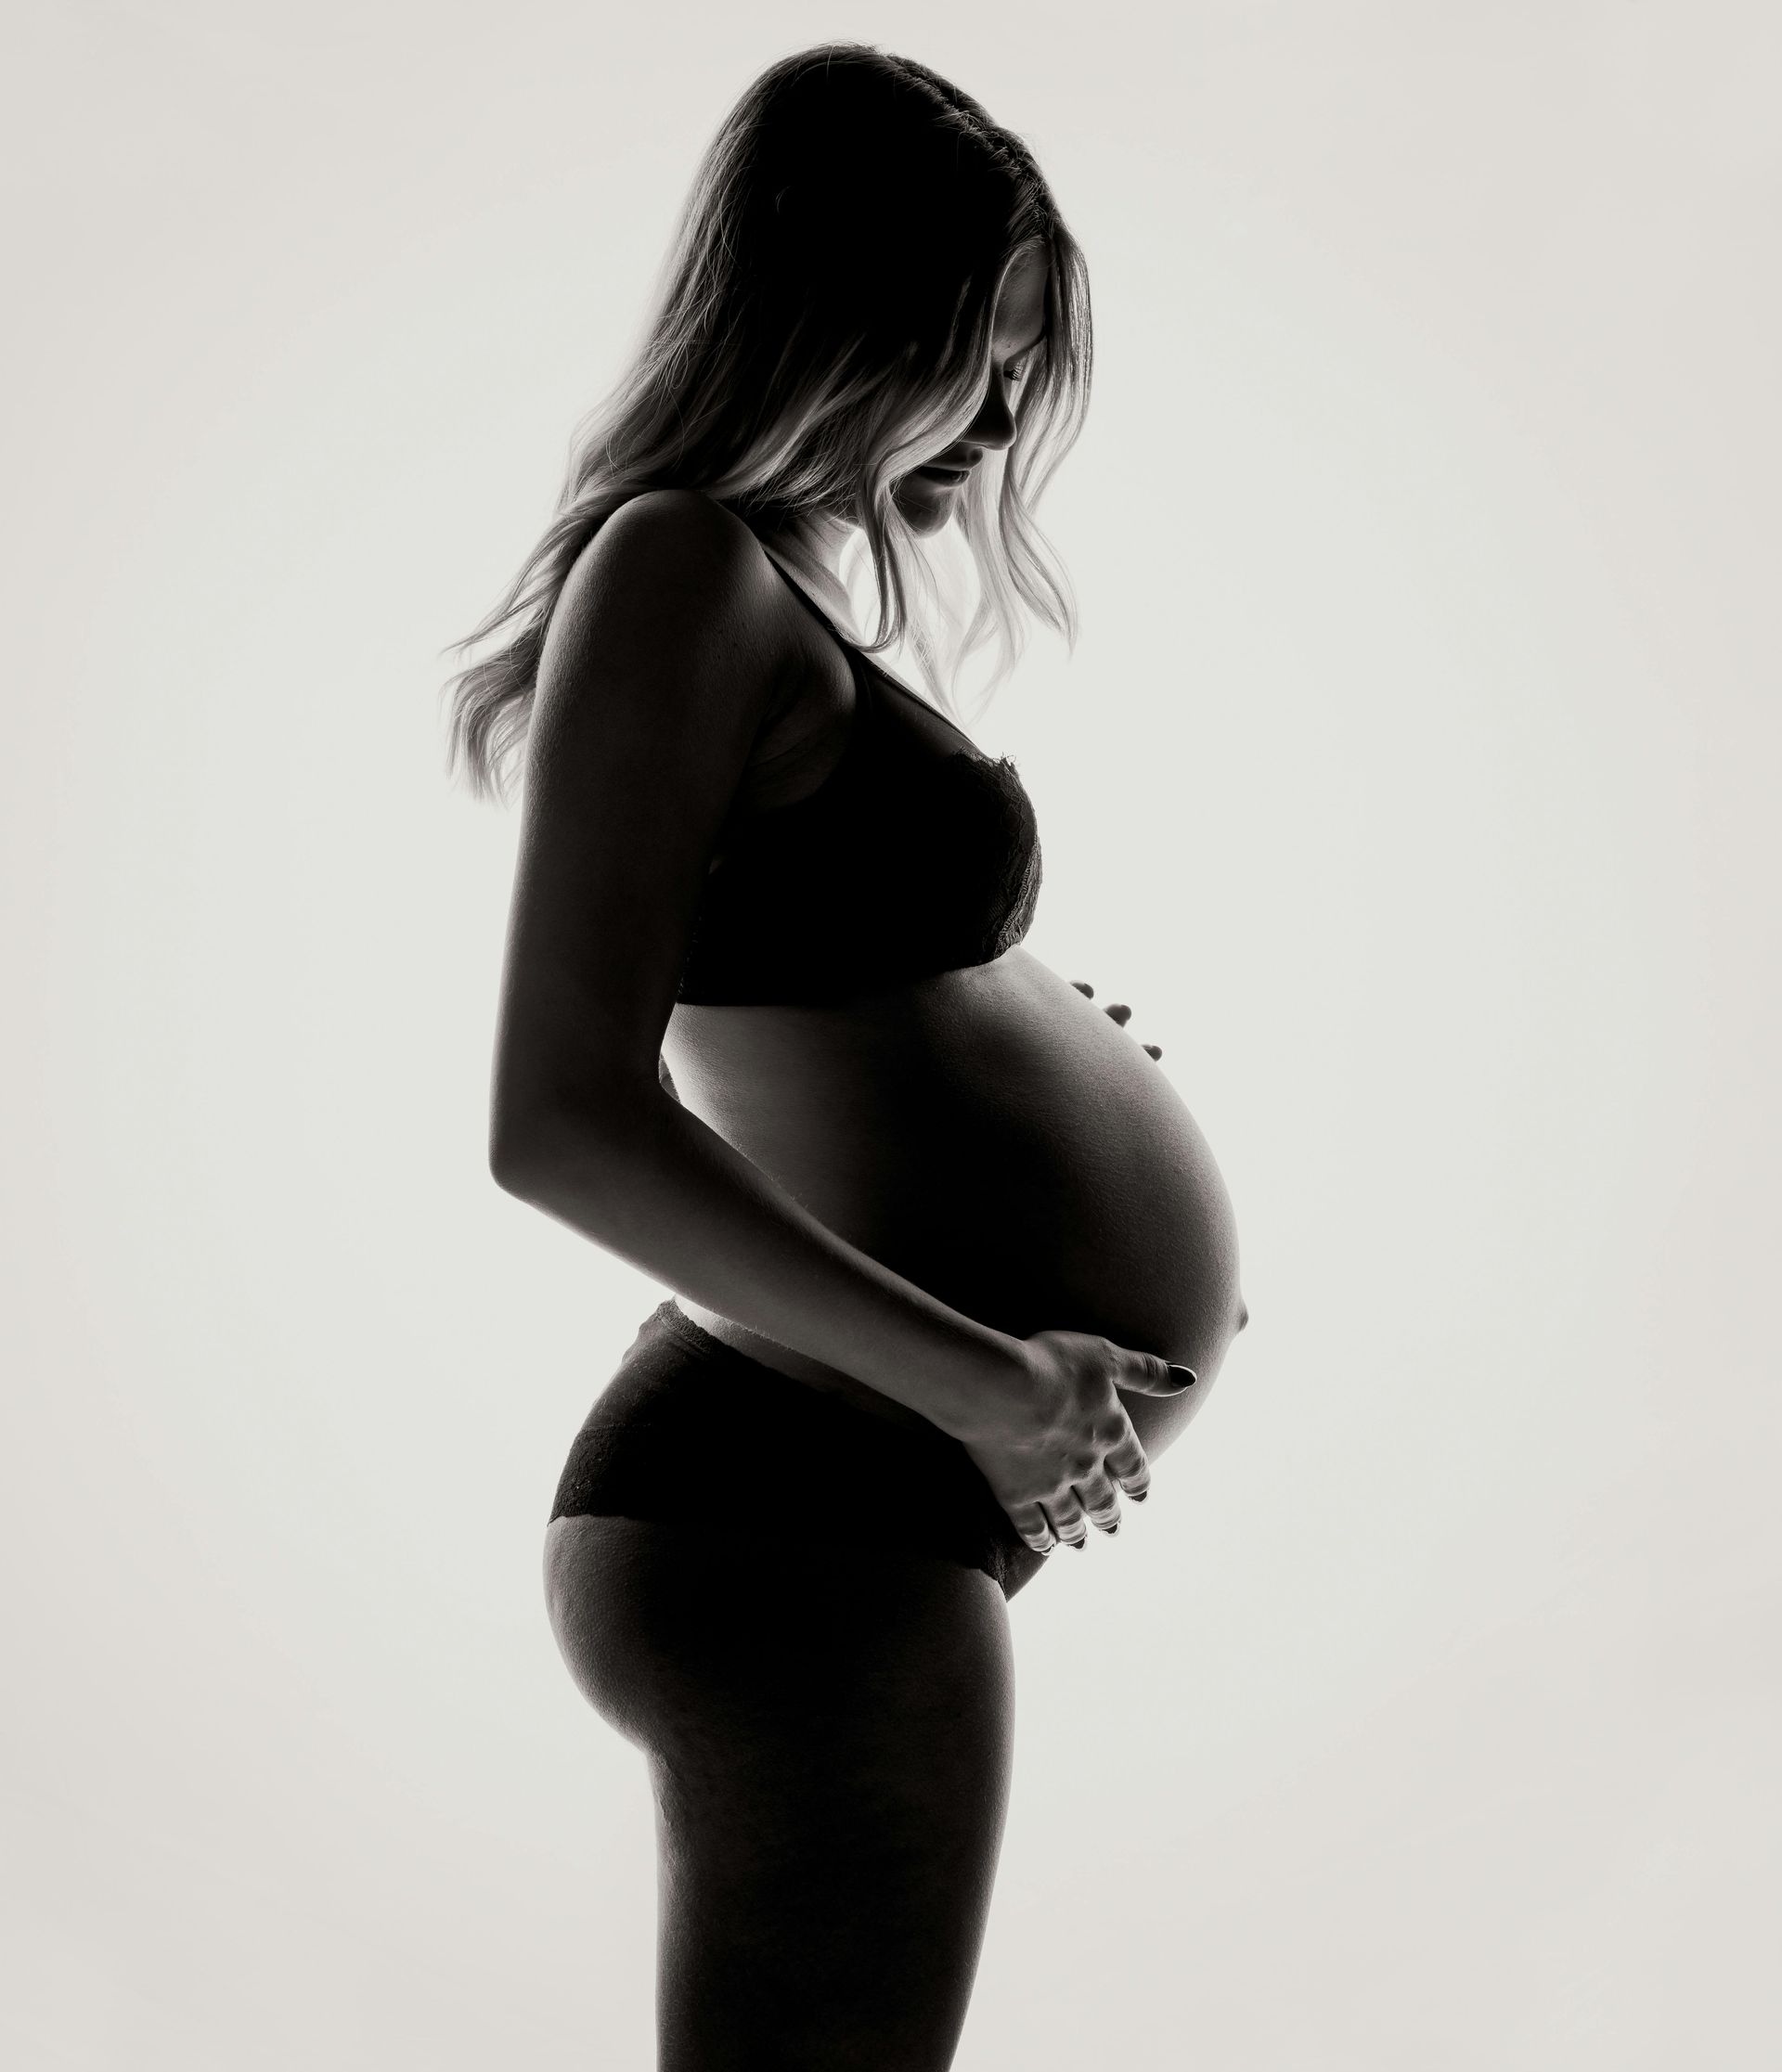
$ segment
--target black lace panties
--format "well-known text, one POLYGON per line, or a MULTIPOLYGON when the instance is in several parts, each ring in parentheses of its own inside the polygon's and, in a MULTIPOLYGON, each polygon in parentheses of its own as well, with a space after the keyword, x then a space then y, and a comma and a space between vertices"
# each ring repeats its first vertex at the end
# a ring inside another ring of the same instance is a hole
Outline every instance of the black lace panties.
POLYGON ((821 1546, 837 1544, 935 1555, 984 1570, 1010 1596, 1041 1562, 1021 1540, 963 1448, 936 1428, 918 1429, 890 1422, 761 1364, 700 1328, 670 1299, 648 1317, 574 1439, 549 1516, 602 1515, 693 1523, 821 1546))

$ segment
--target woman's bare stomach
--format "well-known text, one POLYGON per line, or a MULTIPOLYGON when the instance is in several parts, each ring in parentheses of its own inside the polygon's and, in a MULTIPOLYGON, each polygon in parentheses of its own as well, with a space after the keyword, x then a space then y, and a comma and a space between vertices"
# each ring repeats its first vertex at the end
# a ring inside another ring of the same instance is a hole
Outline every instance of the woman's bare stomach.
MULTIPOLYGON (((1100 1009, 1031 955, 1017 947, 991 964, 949 972, 841 1008, 678 1006, 663 1047, 681 1100, 841 1237, 963 1314, 1019 1337, 1048 1328, 1087 1331, 1193 1367, 1207 1383, 1245 1318, 1232 1204, 1207 1145, 1160 1064, 1100 1009)), ((697 1323, 768 1365, 902 1421, 913 1414, 856 1381, 692 1304, 680 1305, 697 1323)), ((1126 1398, 1147 1446, 1172 1435, 1206 1393, 1186 1403, 1126 1398)))

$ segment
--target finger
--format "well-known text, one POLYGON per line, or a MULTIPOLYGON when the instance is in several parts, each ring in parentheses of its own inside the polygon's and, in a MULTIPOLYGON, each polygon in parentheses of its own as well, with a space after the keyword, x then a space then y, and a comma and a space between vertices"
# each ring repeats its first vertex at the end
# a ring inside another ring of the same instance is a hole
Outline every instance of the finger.
POLYGON ((1068 983, 1087 998, 1094 998, 1094 990, 1091 985, 1087 982, 1074 981, 1068 983))
POLYGON ((1163 1053, 1160 1047, 1147 1043, 1142 1045, 1142 1049, 1155 1060, 1160 1060, 1163 1053))
POLYGON ((1129 1392, 1172 1398, 1195 1383, 1197 1377, 1191 1368, 1169 1363, 1157 1357, 1129 1351, 1121 1351, 1113 1379, 1117 1388, 1129 1392))
POLYGON ((1120 1516, 1118 1492, 1104 1472, 1088 1477, 1072 1486, 1090 1523, 1102 1532, 1111 1535, 1118 1530, 1120 1516))
POLYGON ((1104 1010, 1109 1017, 1122 1027, 1130 1020, 1132 1010, 1130 1006, 1120 1003, 1107 1005, 1104 1010))
POLYGON ((1037 1553, 1043 1555, 1049 1554, 1056 1545, 1056 1538, 1042 1508, 1036 1503, 1021 1506, 1009 1513, 1012 1522, 1026 1544, 1037 1553))
POLYGON ((1056 1498, 1044 1507, 1059 1541, 1080 1550, 1087 1542, 1088 1525, 1082 1512, 1073 1493, 1056 1498))
POLYGON ((1143 1501, 1149 1493, 1151 1474, 1150 1465, 1137 1435, 1129 1428, 1126 1437, 1108 1450, 1104 1458, 1104 1474, 1134 1501, 1143 1501))

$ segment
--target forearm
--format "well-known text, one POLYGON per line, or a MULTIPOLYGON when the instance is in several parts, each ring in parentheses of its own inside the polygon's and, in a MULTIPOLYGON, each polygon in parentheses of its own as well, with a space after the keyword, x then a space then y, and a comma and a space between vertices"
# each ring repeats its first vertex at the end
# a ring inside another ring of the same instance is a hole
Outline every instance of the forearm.
POLYGON ((840 1238, 665 1090, 656 1086, 598 1120, 569 1114, 535 1135, 533 1152, 497 1170, 503 1187, 688 1297, 793 1350, 854 1377, 961 1438, 971 1434, 1000 1375, 1015 1378, 1016 1341, 960 1314, 840 1238))

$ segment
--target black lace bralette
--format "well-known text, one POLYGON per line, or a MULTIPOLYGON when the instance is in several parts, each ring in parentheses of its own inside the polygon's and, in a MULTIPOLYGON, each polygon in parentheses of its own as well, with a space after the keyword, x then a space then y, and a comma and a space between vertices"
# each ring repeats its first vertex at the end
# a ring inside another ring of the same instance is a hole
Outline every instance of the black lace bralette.
POLYGON ((700 1004, 831 1003, 943 972, 988 963, 1025 938, 1040 888, 1041 860, 1035 812, 1011 760, 986 758, 959 728, 847 642, 789 576, 794 592, 844 648, 855 683, 855 707, 842 758, 814 792, 787 804, 727 822, 712 858, 677 997, 700 1004))

